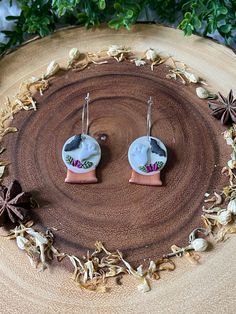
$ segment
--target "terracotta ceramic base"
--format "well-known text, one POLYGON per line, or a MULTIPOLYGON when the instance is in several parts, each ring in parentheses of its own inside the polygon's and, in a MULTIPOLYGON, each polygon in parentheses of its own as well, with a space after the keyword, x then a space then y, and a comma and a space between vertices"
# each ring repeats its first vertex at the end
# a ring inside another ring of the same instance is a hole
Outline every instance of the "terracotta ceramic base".
POLYGON ((68 169, 67 170, 67 175, 65 181, 67 183, 81 184, 88 183, 97 183, 98 180, 96 176, 96 171, 94 170, 91 171, 86 173, 75 173, 68 169))
POLYGON ((160 172, 153 175, 148 176, 142 175, 133 170, 132 169, 131 177, 129 181, 131 183, 143 185, 147 185, 160 186, 162 185, 162 182, 160 178, 160 172))

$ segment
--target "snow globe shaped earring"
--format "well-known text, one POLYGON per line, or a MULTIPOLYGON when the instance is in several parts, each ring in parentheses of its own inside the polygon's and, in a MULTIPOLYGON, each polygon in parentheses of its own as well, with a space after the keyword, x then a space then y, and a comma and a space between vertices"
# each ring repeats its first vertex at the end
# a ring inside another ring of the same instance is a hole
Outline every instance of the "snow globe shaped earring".
POLYGON ((96 176, 96 168, 100 162, 101 156, 101 150, 100 146, 96 140, 88 134, 89 124, 89 105, 90 97, 89 99, 89 92, 85 98, 85 102, 83 106, 82 115, 82 132, 67 139, 63 146, 62 151, 62 159, 64 163, 67 168, 67 175, 65 179, 65 183, 72 183, 76 184, 85 183, 96 183, 98 180, 96 176), (85 125, 85 112, 86 114, 86 128, 85 125))
POLYGON ((160 176, 160 172, 164 167, 167 161, 167 150, 165 146, 160 139, 155 137, 151 136, 151 128, 152 124, 151 119, 152 98, 150 97, 148 101, 147 120, 147 135, 138 138, 133 141, 129 148, 128 153, 128 158, 132 171, 131 177, 129 181, 131 183, 143 185, 161 186, 162 182, 160 176))

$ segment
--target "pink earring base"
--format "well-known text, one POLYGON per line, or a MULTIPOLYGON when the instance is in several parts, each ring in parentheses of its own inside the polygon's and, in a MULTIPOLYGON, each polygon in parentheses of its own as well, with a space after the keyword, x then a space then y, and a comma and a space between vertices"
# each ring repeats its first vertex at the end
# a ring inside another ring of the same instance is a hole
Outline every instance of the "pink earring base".
POLYGON ((85 173, 77 173, 70 171, 72 170, 67 169, 67 177, 66 175, 65 181, 66 183, 77 184, 95 183, 99 182, 96 176, 96 171, 95 169, 85 173))
POLYGON ((160 178, 160 172, 153 175, 148 176, 146 175, 142 175, 133 170, 132 169, 131 177, 129 181, 130 183, 142 185, 158 186, 162 186, 162 182, 160 178))

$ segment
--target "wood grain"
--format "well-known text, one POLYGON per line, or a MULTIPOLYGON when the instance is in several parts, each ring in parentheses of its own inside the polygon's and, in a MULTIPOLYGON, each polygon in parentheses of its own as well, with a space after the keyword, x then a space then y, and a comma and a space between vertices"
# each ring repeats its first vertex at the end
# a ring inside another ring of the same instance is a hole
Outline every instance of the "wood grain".
MULTIPOLYGON (((134 263, 159 256, 173 243, 184 244, 189 232, 199 224, 200 205, 206 191, 221 187, 224 182, 219 173, 227 158, 229 152, 220 134, 224 129, 210 116, 206 103, 195 96, 194 87, 184 87, 179 83, 167 81, 164 77, 167 70, 165 66, 159 67, 153 72, 146 68, 137 68, 133 65, 124 63, 113 63, 108 65, 92 66, 84 72, 68 73, 52 81, 52 86, 43 97, 37 97, 39 109, 37 112, 19 113, 13 123, 19 128, 18 134, 5 136, 4 142, 8 149, 8 156, 14 156, 14 162, 10 169, 10 174, 21 180, 25 189, 32 190, 39 199, 42 206, 37 212, 41 226, 58 228, 56 240, 60 247, 72 253, 83 254, 88 248, 92 248, 95 240, 100 239, 111 249, 119 248, 134 263), (67 138, 81 129, 80 119, 83 97, 89 91, 92 97, 90 134, 99 140, 102 150, 102 161, 98 169, 99 183, 94 185, 73 186, 64 184, 66 170, 60 158, 61 148, 67 138), (168 163, 163 173, 164 187, 135 186, 128 183, 131 171, 127 159, 127 148, 134 138, 145 134, 146 100, 151 95, 154 99, 155 105, 153 111, 154 124, 152 134, 160 138, 167 146, 169 157, 168 163)), ((68 49, 77 45, 79 35, 81 49, 94 51, 116 42, 132 45, 137 50, 143 50, 151 46, 174 54, 192 66, 212 84, 223 92, 227 91, 235 75, 231 68, 234 58, 230 51, 207 40, 203 41, 197 37, 185 40, 178 31, 162 28, 138 26, 132 33, 114 33, 106 29, 86 33, 86 41, 83 31, 76 29, 57 33, 52 37, 33 43, 6 57, 3 64, 2 80, 4 77, 2 88, 3 95, 13 92, 20 78, 31 75, 34 68, 37 75, 52 58, 60 60, 68 49), (33 53, 34 67, 30 60, 22 66, 26 54, 31 55, 36 48, 41 57, 40 61, 33 53), (222 65, 227 65, 227 73, 215 62, 210 62, 214 56, 222 65), (8 70, 18 63, 14 75, 8 70), (63 45, 61 51, 55 48, 59 42, 63 45), (223 74, 225 79, 219 82, 223 74), (176 43, 173 49, 174 39, 176 43)), ((52 295, 55 304, 48 307, 48 313, 60 308, 65 314, 69 311, 76 312, 70 305, 79 307, 77 312, 133 313, 134 307, 139 306, 138 312, 156 313, 156 296, 168 296, 166 301, 158 302, 158 307, 165 313, 178 310, 173 300, 179 300, 174 287, 182 286, 186 294, 193 295, 186 282, 192 281, 195 285, 200 284, 207 289, 209 298, 213 298, 217 289, 208 281, 203 280, 210 270, 214 273, 224 267, 221 262, 216 268, 216 261, 219 257, 227 263, 228 270, 233 261, 224 256, 233 247, 234 241, 209 254, 208 260, 203 259, 204 266, 199 268, 186 267, 182 261, 180 270, 169 279, 162 281, 141 304, 142 297, 131 290, 135 287, 133 281, 122 289, 115 288, 114 296, 120 297, 115 308, 106 296, 88 295, 75 291, 74 285, 67 284, 65 273, 62 268, 53 270, 52 281, 45 285, 48 276, 45 272, 42 277, 28 270, 27 262, 22 254, 17 253, 23 264, 10 269, 7 265, 14 262, 15 251, 14 246, 3 241, 1 253, 1 280, 6 291, 10 291, 16 296, 19 286, 24 287, 24 293, 17 294, 24 300, 28 299, 34 311, 47 313, 46 296, 52 295), (67 302, 67 306, 60 301, 62 294, 67 302), (168 301, 174 305, 166 311, 168 301), (128 290, 131 296, 127 301, 128 290), (31 290, 35 285, 40 288, 31 290), (10 251, 5 251, 7 244, 10 251)), ((205 298, 203 303, 196 308, 201 310, 206 309, 208 313, 213 312, 210 301, 207 307, 205 298)), ((196 300, 185 300, 186 308, 195 310, 196 300)), ((221 274, 221 282, 224 286, 228 280, 227 274, 221 274)), ((4 300, 12 310, 17 307, 7 301, 7 296, 4 291, 4 300)), ((233 308, 233 301, 227 296, 228 309, 233 308)))
POLYGON ((36 213, 42 227, 50 226, 59 230, 55 232, 57 245, 64 251, 81 256, 88 250, 92 250, 96 239, 104 242, 109 249, 120 248, 131 262, 143 263, 144 259, 158 258, 168 251, 172 244, 185 245, 190 232, 200 225, 201 206, 205 193, 226 184, 226 179, 219 174, 227 159, 227 151, 220 135, 223 129, 218 122, 212 118, 206 102, 198 99, 195 93, 195 87, 185 86, 181 83, 169 81, 165 77, 167 70, 165 65, 158 67, 153 73, 148 66, 141 69, 127 62, 119 63, 111 62, 102 66, 92 66, 84 72, 71 72, 52 80, 51 86, 44 96, 35 97, 39 108, 37 112, 20 113, 16 116, 14 124, 20 131, 4 139, 4 146, 8 148, 7 159, 11 160, 15 156, 10 173, 10 178, 16 178, 23 184, 26 191, 34 190, 40 206, 36 213), (102 151, 102 160, 97 170, 99 184, 89 185, 69 185, 64 183, 65 175, 65 167, 61 159, 61 151, 64 143, 70 136, 81 133, 81 115, 83 99, 88 91, 91 97, 90 110, 90 134, 100 143, 102 151), (147 98, 151 95, 154 101, 152 134, 160 138, 168 147, 168 163, 162 174, 164 187, 135 186, 128 183, 131 173, 127 158, 128 147, 134 139, 146 133, 147 98))

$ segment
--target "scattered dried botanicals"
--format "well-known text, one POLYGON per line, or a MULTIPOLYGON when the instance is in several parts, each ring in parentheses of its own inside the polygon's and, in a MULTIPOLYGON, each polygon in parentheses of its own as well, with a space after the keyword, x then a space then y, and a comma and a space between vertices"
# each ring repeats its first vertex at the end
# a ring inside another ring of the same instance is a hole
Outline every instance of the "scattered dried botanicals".
POLYGON ((120 62, 128 58, 129 54, 131 51, 131 50, 123 46, 116 45, 112 45, 108 48, 107 53, 107 55, 110 57, 114 58, 117 62, 120 62))
POLYGON ((4 222, 4 219, 9 220, 13 223, 15 223, 18 221, 23 221, 25 218, 29 209, 31 208, 31 196, 28 192, 23 192, 21 186, 18 181, 14 180, 14 181, 10 183, 8 187, 7 187, 3 185, 0 186, 0 217, 2 217, 4 222))
POLYGON ((74 268, 73 280, 82 288, 95 291, 101 291, 101 287, 103 287, 102 291, 105 292, 107 291, 106 283, 106 279, 110 277, 114 277, 122 273, 127 272, 125 267, 121 265, 119 254, 116 252, 109 252, 103 245, 99 240, 95 244, 95 251, 91 254, 87 251, 87 256, 81 259, 73 255, 66 254, 65 257, 69 258, 74 268))
POLYGON ((154 70, 154 66, 159 65, 165 62, 170 58, 168 57, 163 57, 158 54, 154 49, 150 48, 145 52, 145 56, 146 60, 151 61, 151 68, 152 72, 154 70))
POLYGON ((9 231, 11 232, 6 237, 11 240, 15 238, 18 248, 26 252, 27 255, 32 266, 40 271, 44 271, 48 267, 48 263, 52 260, 54 256, 58 258, 64 256, 64 254, 59 253, 57 249, 53 246, 54 238, 52 233, 49 229, 44 233, 35 231, 32 227, 33 223, 34 222, 30 221, 25 224, 21 224, 14 229, 9 231))
POLYGON ((173 64, 169 70, 169 74, 166 75, 167 80, 168 79, 172 79, 177 80, 177 78, 179 78, 183 84, 192 83, 196 84, 197 83, 206 84, 200 77, 186 70, 186 66, 184 63, 175 61, 174 62, 173 58, 169 58, 172 62, 173 64))
MULTIPOLYGON (((178 257, 188 254, 187 255, 188 258, 192 256, 191 255, 188 251, 202 252, 206 250, 208 247, 208 241, 205 239, 197 236, 200 232, 206 236, 209 234, 209 230, 208 230, 204 228, 197 228, 192 231, 189 236, 189 245, 185 247, 181 248, 175 245, 174 244, 171 248, 172 252, 164 256, 167 257, 179 256, 178 257)), ((194 255, 192 255, 193 259, 194 257, 194 255)))
MULTIPOLYGON (((213 205, 208 208, 203 207, 203 213, 202 218, 206 226, 213 236, 213 237, 217 242, 224 241, 227 234, 236 232, 235 224, 236 222, 236 177, 235 173, 236 165, 236 126, 234 123, 229 129, 224 132, 224 136, 226 143, 232 147, 233 151, 231 155, 231 159, 227 162, 227 166, 222 169, 222 174, 226 174, 229 178, 229 186, 224 187, 221 195, 216 193, 212 198, 205 200, 205 204, 212 201, 213 205), (222 208, 218 206, 222 204, 222 208)), ((231 95, 232 98, 232 92, 231 95)))
POLYGON ((72 69, 74 71, 81 71, 88 67, 91 63, 98 65, 105 64, 109 63, 108 62, 107 60, 103 60, 107 58, 107 56, 105 57, 104 55, 97 53, 98 54, 92 53, 80 53, 77 48, 73 48, 70 52, 68 62, 68 69, 72 69))
POLYGON ((219 98, 218 103, 213 102, 209 102, 209 108, 213 111, 211 115, 217 119, 221 120, 221 123, 224 124, 236 123, 236 99, 234 99, 232 89, 231 89, 227 97, 224 97, 219 91, 219 98))

